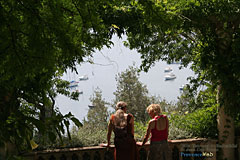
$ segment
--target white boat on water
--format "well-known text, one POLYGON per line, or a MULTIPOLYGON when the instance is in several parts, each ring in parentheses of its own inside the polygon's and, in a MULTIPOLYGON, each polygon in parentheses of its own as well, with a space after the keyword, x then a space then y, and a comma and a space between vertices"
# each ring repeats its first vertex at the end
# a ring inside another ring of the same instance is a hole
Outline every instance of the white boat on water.
POLYGON ((181 85, 179 88, 180 91, 184 91, 183 90, 185 86, 186 85, 181 85))
POLYGON ((186 91, 187 87, 188 89, 188 84, 184 84, 180 86, 179 89, 181 92, 184 91, 186 91))
POLYGON ((81 90, 76 90, 76 92, 80 93, 78 94, 83 94, 83 91, 81 90))
POLYGON ((80 81, 87 80, 88 80, 88 76, 86 75, 82 76, 80 76, 79 79, 80 81))
POLYGON ((175 74, 171 72, 172 73, 169 73, 164 76, 165 78, 165 80, 174 80, 176 78, 175 74))
POLYGON ((74 88, 78 86, 78 82, 76 81, 71 81, 68 87, 70 88, 74 88))
POLYGON ((175 60, 169 63, 170 64, 181 64, 183 62, 179 61, 175 61, 175 60))
POLYGON ((89 105, 87 106, 91 109, 95 108, 95 106, 93 105, 89 105))
POLYGON ((164 72, 171 72, 172 70, 172 68, 170 67, 166 67, 164 70, 164 72))

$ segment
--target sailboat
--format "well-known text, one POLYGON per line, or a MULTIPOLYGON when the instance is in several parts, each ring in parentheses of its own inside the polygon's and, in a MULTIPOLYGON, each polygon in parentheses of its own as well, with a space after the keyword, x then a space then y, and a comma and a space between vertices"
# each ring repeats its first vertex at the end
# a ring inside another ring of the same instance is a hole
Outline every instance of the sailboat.
POLYGON ((172 71, 171 73, 169 73, 164 76, 165 78, 165 80, 173 80, 177 77, 176 76, 172 71))
POLYGON ((88 76, 86 75, 82 76, 80 76, 79 79, 80 81, 87 80, 88 80, 88 76))
POLYGON ((171 72, 172 70, 172 68, 170 67, 166 67, 164 70, 164 72, 171 72))
POLYGON ((78 82, 76 81, 70 81, 70 83, 68 87, 71 89, 77 87, 78 86, 78 82))

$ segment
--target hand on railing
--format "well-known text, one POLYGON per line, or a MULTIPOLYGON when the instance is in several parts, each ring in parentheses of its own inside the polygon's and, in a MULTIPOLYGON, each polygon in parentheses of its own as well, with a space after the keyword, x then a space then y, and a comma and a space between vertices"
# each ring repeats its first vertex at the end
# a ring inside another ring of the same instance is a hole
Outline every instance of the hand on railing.
POLYGON ((111 146, 107 143, 102 143, 100 144, 99 145, 99 146, 104 147, 108 148, 107 149, 107 152, 111 146))
POLYGON ((142 146, 142 142, 136 142, 136 144, 139 148, 140 147, 142 146))
POLYGON ((99 143, 99 146, 104 147, 110 147, 109 144, 105 143, 101 143, 100 145, 99 143))

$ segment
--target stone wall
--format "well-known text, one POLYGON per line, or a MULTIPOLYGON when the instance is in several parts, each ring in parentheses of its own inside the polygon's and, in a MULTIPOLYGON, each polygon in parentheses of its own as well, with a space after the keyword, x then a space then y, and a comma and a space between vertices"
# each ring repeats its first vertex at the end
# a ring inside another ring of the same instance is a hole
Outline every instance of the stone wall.
MULTIPOLYGON (((114 147, 113 144, 110 148, 106 148, 98 146, 89 147, 75 148, 58 149, 33 152, 23 155, 27 160, 113 160, 113 155, 114 147)), ((197 139, 192 139, 174 140, 170 140, 169 142, 169 146, 171 150, 171 159, 174 160, 216 160, 217 158, 216 154, 217 156, 216 140, 209 140, 201 138, 197 139)), ((146 144, 144 147, 138 148, 139 153, 140 157, 140 160, 146 160, 147 156, 147 153, 149 149, 149 144, 146 144)))

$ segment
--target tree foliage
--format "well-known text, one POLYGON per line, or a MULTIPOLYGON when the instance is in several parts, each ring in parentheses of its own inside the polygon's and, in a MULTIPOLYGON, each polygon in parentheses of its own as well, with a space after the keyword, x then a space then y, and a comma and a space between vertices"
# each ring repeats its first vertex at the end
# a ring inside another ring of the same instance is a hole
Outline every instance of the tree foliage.
POLYGON ((95 1, 58 0, 22 1, 9 0, 7 1, 0 1, 0 75, 0 147, 7 143, 12 143, 16 144, 21 148, 22 144, 27 144, 31 148, 29 143, 33 136, 34 129, 42 134, 46 134, 53 139, 57 136, 53 133, 58 133, 59 136, 65 133, 64 126, 68 128, 69 124, 68 120, 72 120, 80 127, 80 123, 71 113, 63 115, 55 110, 56 106, 54 99, 58 93, 63 94, 72 98, 76 99, 77 94, 71 95, 67 90, 68 83, 58 79, 68 67, 75 71, 75 64, 83 62, 83 58, 91 54, 96 49, 101 49, 104 45, 108 47, 113 43, 110 40, 114 30, 111 24, 106 23, 102 23, 103 20, 100 12, 103 7, 103 2, 99 3, 95 3, 95 1))
POLYGON ((221 93, 221 103, 227 104, 226 108, 234 114, 240 111, 238 106, 239 101, 239 93, 240 82, 239 84, 240 73, 238 68, 240 61, 239 50, 240 52, 239 43, 240 22, 239 9, 240 3, 236 0, 231 1, 221 0, 203 1, 205 0, 192 1, 182 0, 178 1, 174 0, 158 1, 146 0, 148 1, 138 1, 133 4, 126 4, 130 9, 128 10, 128 14, 133 14, 138 13, 136 19, 138 18, 137 29, 132 31, 127 29, 128 41, 128 47, 137 49, 141 53, 143 61, 142 65, 142 69, 147 70, 153 65, 155 61, 164 60, 171 62, 174 60, 181 61, 183 66, 187 66, 190 62, 192 64, 192 68, 198 76, 198 78, 191 81, 202 84, 208 80, 216 86, 219 84, 222 88, 221 93))
POLYGON ((107 106, 105 106, 109 104, 109 103, 105 101, 102 97, 102 92, 98 87, 94 92, 93 96, 90 99, 91 103, 92 103, 91 107, 88 111, 87 115, 87 119, 86 123, 83 124, 85 125, 89 125, 95 128, 97 128, 106 129, 108 121, 109 116, 109 112, 107 106))
POLYGON ((150 102, 148 96, 148 91, 146 85, 142 84, 139 80, 139 72, 138 74, 137 69, 132 66, 129 67, 129 68, 122 72, 118 74, 116 78, 117 84, 117 89, 114 93, 115 97, 114 104, 117 104, 118 101, 124 101, 128 104, 127 111, 134 115, 136 119, 144 122, 148 117, 148 116, 145 111, 147 106, 151 103, 150 102))
MULTIPOLYGON (((125 32, 128 37, 128 46, 140 52, 143 60, 142 69, 146 71, 158 60, 165 60, 169 62, 174 60, 182 62, 183 66, 191 64, 198 77, 191 81, 201 84, 207 81, 217 86, 221 86, 219 97, 227 110, 235 115, 240 112, 240 80, 240 72, 239 68, 240 62, 240 35, 240 0, 165 0, 161 1, 155 0, 142 0, 136 1, 116 0, 110 1, 106 0, 98 1, 92 0, 88 1, 64 0, 17 1, 16 0, 0 1, 0 88, 0 146, 8 142, 19 144, 28 144, 33 135, 33 127, 44 134, 51 133, 53 128, 58 133, 63 133, 62 125, 68 126, 68 119, 72 119, 79 125, 81 124, 70 114, 62 115, 55 110, 56 105, 53 98, 59 93, 72 97, 67 90, 67 83, 58 79, 67 68, 75 69, 75 64, 82 62, 84 57, 90 55, 96 49, 100 49, 104 46, 110 47, 112 34, 117 33, 119 37, 125 32), (50 129, 43 126, 51 122, 54 127, 50 129)), ((134 106, 132 111, 133 115, 144 108, 138 102, 146 106, 149 102, 146 96, 147 90, 140 82, 137 86, 133 85, 133 89, 141 90, 143 94, 136 93, 137 97, 143 98, 138 101, 134 99, 130 99, 133 92, 123 87, 130 95, 122 95, 116 92, 116 101, 126 99, 130 106, 134 106)), ((139 113, 139 117, 146 117, 139 113)))
POLYGON ((193 112, 198 109, 211 107, 216 104, 217 104, 217 92, 216 87, 208 83, 206 83, 203 90, 203 87, 202 89, 194 90, 192 92, 191 86, 189 85, 184 86, 183 91, 180 97, 178 97, 178 100, 176 104, 177 107, 175 111, 188 112, 190 113, 193 112))
MULTIPOLYGON (((240 3, 238 0, 186 0, 166 0, 162 1, 148 0, 133 1, 125 6, 129 9, 127 14, 133 14, 138 13, 136 19, 138 19, 136 30, 126 29, 128 37, 128 46, 133 49, 137 49, 137 51, 141 53, 143 61, 142 65, 142 69, 146 71, 158 60, 165 60, 169 62, 174 60, 181 61, 184 67, 191 63, 193 69, 198 77, 191 80, 197 85, 209 82, 218 88, 218 102, 220 105, 218 118, 219 136, 219 144, 228 143, 234 143, 234 131, 233 120, 230 116, 236 116, 240 111, 240 79, 240 70, 238 69, 240 64, 240 35, 240 11, 239 13, 240 3)), ((234 149, 228 148, 223 150, 223 154, 222 158, 234 159, 234 149)))
POLYGON ((146 107, 152 103, 158 103, 162 105, 163 107, 163 111, 164 109, 170 106, 163 100, 163 102, 160 97, 153 96, 149 95, 149 93, 146 85, 139 81, 139 73, 137 68, 133 66, 129 66, 129 68, 124 71, 120 73, 116 76, 117 85, 117 89, 114 93, 115 97, 114 102, 115 105, 119 101, 124 101, 128 104, 127 111, 134 115, 136 120, 138 121, 145 122, 149 119, 149 116, 146 111, 146 107))
MULTIPOLYGON (((183 114, 179 113, 170 114, 170 124, 173 125, 170 130, 170 133, 179 129, 187 132, 190 137, 190 138, 195 137, 207 138, 216 139, 218 135, 217 122, 217 105, 213 105, 213 106, 206 108, 200 108, 191 113, 187 113, 183 114)), ((177 135, 176 133, 170 136, 177 136, 182 138, 186 138, 185 135, 177 135)))

